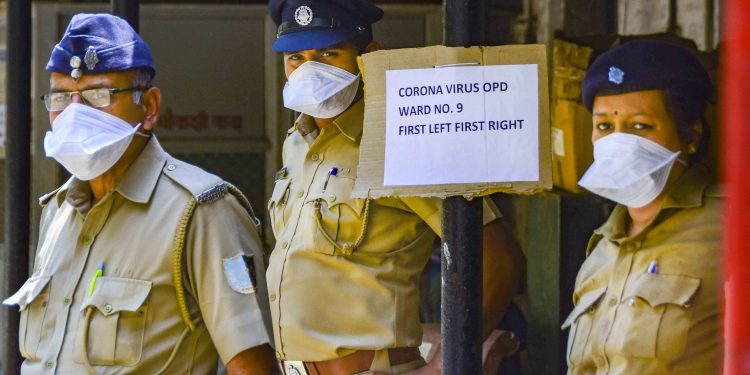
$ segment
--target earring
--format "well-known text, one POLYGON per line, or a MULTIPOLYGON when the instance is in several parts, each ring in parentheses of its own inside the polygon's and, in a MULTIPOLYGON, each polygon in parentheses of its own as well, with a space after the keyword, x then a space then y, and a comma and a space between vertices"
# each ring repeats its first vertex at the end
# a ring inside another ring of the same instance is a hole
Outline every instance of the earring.
POLYGON ((695 154, 697 152, 697 148, 696 148, 695 144, 691 144, 689 145, 688 146, 688 153, 691 154, 695 154))

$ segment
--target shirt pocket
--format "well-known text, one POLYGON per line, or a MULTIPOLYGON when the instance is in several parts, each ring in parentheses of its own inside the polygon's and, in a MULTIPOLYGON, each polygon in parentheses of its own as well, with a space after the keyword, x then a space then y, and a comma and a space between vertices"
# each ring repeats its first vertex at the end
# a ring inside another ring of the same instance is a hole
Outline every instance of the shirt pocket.
POLYGON ((643 273, 627 289, 620 303, 612 334, 612 346, 615 351, 629 356, 647 358, 657 358, 666 360, 678 357, 684 352, 692 314, 691 303, 700 285, 700 279, 686 276, 643 273))
POLYGON ((111 277, 98 277, 93 294, 89 296, 87 292, 81 307, 81 314, 79 327, 75 345, 77 353, 74 357, 78 363, 84 363, 87 357, 89 364, 96 365, 133 366, 139 362, 141 357, 147 318, 148 303, 147 299, 151 289, 152 283, 148 281, 111 277), (84 349, 84 337, 87 345, 84 349))
POLYGON ((50 290, 49 283, 52 276, 33 276, 27 280, 21 288, 13 295, 4 301, 3 304, 8 305, 19 305, 21 313, 19 328, 19 349, 23 357, 30 360, 40 360, 38 353, 38 349, 40 344, 43 331, 44 319, 46 314, 48 303, 50 290))
POLYGON ((352 198, 351 194, 355 183, 355 178, 331 175, 322 190, 311 193, 309 200, 305 203, 313 205, 316 232, 314 238, 316 251, 331 255, 349 255, 356 249, 366 233, 367 220, 364 216, 366 203, 366 199, 352 198))
POLYGON ((585 353, 592 327, 594 311, 608 288, 602 287, 583 294, 578 303, 563 323, 562 329, 571 328, 568 338, 567 351, 567 360, 570 368, 580 363, 585 353))
POLYGON ((289 196, 290 186, 291 180, 287 178, 276 180, 272 194, 267 206, 270 218, 271 218, 272 230, 276 238, 278 238, 280 232, 286 223, 287 219, 286 215, 289 211, 286 203, 289 196))

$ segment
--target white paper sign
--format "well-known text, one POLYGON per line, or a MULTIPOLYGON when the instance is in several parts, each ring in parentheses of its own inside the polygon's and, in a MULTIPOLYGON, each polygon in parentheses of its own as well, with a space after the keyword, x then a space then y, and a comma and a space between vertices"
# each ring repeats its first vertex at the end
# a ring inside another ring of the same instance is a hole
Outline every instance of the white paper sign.
POLYGON ((536 64, 519 65, 469 66, 386 71, 386 138, 384 168, 384 186, 533 181, 539 181, 539 136, 538 69, 536 64))

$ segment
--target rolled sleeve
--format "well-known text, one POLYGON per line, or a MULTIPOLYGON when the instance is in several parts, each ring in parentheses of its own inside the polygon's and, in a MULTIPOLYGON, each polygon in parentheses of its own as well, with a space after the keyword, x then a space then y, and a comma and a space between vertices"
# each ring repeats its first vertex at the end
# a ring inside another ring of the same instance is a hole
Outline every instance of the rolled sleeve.
POLYGON ((438 198, 410 197, 404 197, 400 198, 403 203, 426 223, 427 223, 434 232, 439 236, 441 236, 442 228, 442 206, 443 200, 438 198))
POLYGON ((191 289, 200 309, 201 316, 206 325, 215 347, 223 362, 226 363, 239 353, 247 349, 269 342, 269 336, 264 322, 259 295, 265 295, 265 284, 257 279, 265 276, 265 269, 257 269, 262 263, 262 246, 258 234, 250 217, 234 196, 229 195, 215 202, 202 204, 197 207, 192 219, 186 245, 188 270, 191 289), (235 291, 230 284, 224 263, 239 255, 251 257, 255 268, 252 279, 254 288, 235 291))
MULTIPOLYGON (((431 198, 411 197, 409 198, 401 198, 402 202, 412 210, 417 215, 428 224, 431 228, 438 236, 442 236, 442 208, 443 200, 438 198, 431 198)), ((496 204, 488 197, 482 197, 483 211, 483 225, 486 225, 503 216, 496 204)))

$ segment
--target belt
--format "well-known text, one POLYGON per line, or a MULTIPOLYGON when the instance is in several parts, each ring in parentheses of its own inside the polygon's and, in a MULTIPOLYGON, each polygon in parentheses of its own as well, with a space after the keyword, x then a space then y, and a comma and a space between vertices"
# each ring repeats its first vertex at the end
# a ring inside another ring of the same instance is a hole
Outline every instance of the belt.
MULTIPOLYGON (((350 375, 368 371, 371 367, 376 351, 374 350, 359 350, 347 356, 324 361, 314 362, 288 361, 283 361, 284 374, 289 375, 350 375)), ((421 357, 418 348, 412 347, 405 347, 401 348, 394 348, 388 349, 389 361, 392 366, 398 365, 418 360, 421 357)))

